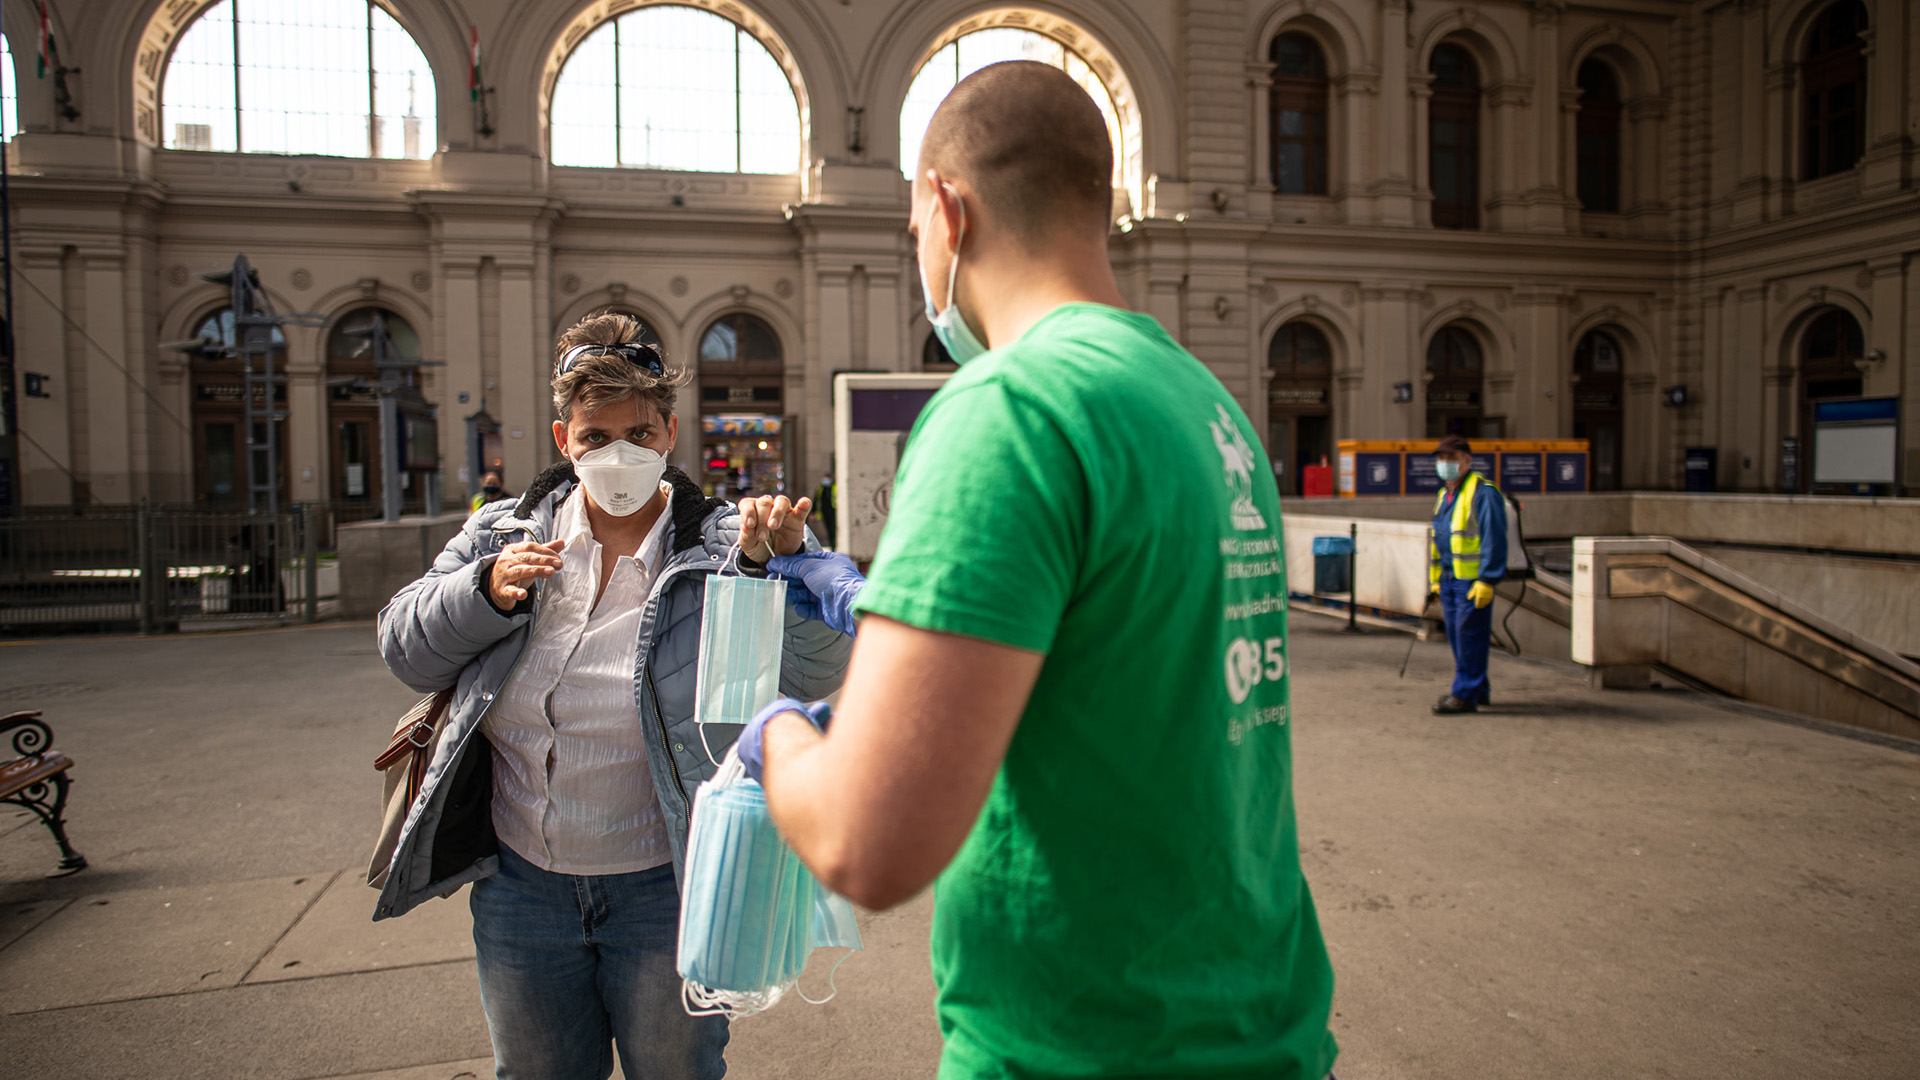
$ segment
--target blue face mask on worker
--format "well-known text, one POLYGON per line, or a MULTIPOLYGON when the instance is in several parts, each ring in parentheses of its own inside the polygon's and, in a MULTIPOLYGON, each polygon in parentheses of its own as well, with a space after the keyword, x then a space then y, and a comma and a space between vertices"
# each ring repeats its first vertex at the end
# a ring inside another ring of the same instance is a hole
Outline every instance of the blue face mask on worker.
MULTIPOLYGON (((978 338, 956 305, 957 272, 966 232, 966 212, 964 202, 951 185, 942 183, 960 205, 961 224, 950 265, 944 310, 936 311, 931 287, 926 278, 924 264, 921 270, 921 282, 926 305, 926 314, 937 338, 955 363, 961 366, 989 350, 978 338)), ((922 235, 929 236, 934 212, 938 206, 937 197, 929 198, 930 210, 922 235)))
POLYGON ((1455 461, 1442 459, 1436 462, 1436 470, 1438 475, 1443 482, 1450 483, 1458 479, 1461 474, 1461 465, 1455 461))

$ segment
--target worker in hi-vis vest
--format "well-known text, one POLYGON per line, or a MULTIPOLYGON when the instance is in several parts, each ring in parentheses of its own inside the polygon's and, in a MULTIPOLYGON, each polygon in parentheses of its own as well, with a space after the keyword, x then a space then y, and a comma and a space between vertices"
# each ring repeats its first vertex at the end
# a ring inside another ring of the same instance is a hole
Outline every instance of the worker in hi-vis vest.
POLYGON ((1463 437, 1453 434, 1441 439, 1435 455, 1438 475, 1446 484, 1436 497, 1430 536, 1430 602, 1436 594, 1441 603, 1445 629, 1456 667, 1452 687, 1431 708, 1435 714, 1469 713, 1490 702, 1488 667, 1495 584, 1506 575, 1508 546, 1506 501, 1493 482, 1473 470, 1470 442, 1463 437))

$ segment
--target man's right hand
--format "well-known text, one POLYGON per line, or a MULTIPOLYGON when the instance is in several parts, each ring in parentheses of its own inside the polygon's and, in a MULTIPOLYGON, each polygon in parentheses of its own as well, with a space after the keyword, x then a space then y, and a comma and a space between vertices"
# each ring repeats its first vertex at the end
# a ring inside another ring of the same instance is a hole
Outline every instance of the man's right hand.
POLYGON ((487 590, 490 601, 502 611, 509 611, 528 597, 531 584, 537 579, 552 577, 562 565, 559 553, 566 543, 563 538, 543 544, 526 541, 508 545, 492 564, 487 590))

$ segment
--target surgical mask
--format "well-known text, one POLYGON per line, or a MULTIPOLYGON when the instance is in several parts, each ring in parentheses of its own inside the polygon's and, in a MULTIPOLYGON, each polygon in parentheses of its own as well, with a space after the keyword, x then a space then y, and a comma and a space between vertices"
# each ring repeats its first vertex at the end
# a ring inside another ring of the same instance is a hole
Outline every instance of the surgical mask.
POLYGON ((626 440, 620 440, 579 455, 573 459, 576 475, 599 508, 616 517, 630 516, 656 496, 666 464, 663 456, 656 451, 626 440))
POLYGON ((1436 463, 1436 470, 1439 477, 1445 482, 1450 483, 1456 480, 1460 476, 1461 468, 1458 462, 1447 460, 1441 460, 1436 463))
MULTIPOLYGON (((936 311, 932 291, 923 267, 921 271, 921 282, 926 305, 926 315, 937 337, 953 361, 962 366, 987 351, 988 347, 977 337, 956 305, 957 272, 966 230, 965 203, 956 192, 954 196, 961 206, 961 230, 951 262, 944 310, 936 311)), ((937 210, 937 199, 930 199, 930 212, 922 235, 930 235, 933 212, 937 210)))
POLYGON ((499 485, 486 485, 481 489, 483 494, 489 499, 498 498, 502 490, 499 485))

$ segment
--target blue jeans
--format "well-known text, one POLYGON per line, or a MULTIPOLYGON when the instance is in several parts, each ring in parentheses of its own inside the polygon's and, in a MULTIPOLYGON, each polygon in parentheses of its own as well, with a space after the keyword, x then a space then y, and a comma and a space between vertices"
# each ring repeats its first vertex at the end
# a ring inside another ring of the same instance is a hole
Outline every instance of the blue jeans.
POLYGON ((572 876, 540 870, 502 844, 499 873, 474 883, 471 900, 480 987, 494 1050, 497 1080, 604 1080, 611 1075, 615 1047, 628 1080, 717 1080, 725 1074, 726 1018, 718 1016, 689 1017, 683 1009, 676 960, 679 897, 671 864, 635 873, 599 876, 572 876))
POLYGON ((1475 608, 1468 594, 1473 582, 1459 580, 1449 573, 1443 576, 1440 586, 1440 596, 1447 639, 1455 659, 1456 673, 1450 693, 1460 700, 1478 705, 1490 704, 1490 686, 1488 672, 1493 606, 1475 608))

